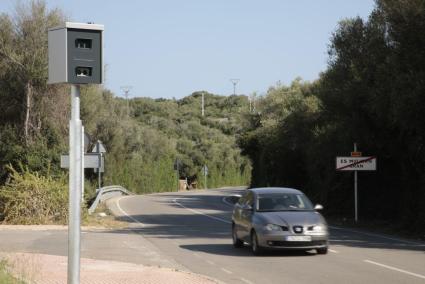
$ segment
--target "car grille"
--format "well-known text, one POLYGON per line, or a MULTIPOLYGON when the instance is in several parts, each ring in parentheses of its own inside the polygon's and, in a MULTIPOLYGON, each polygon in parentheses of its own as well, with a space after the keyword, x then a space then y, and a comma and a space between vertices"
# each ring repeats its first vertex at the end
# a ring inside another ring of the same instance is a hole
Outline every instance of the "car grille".
POLYGON ((301 234, 303 233, 303 227, 301 226, 293 226, 293 229, 294 233, 301 234))

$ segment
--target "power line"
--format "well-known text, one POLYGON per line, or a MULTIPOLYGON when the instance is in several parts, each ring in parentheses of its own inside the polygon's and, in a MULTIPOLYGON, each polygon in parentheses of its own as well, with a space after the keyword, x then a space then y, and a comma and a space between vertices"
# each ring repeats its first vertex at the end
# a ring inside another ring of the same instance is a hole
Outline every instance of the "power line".
POLYGON ((233 95, 236 95, 236 86, 240 80, 241 79, 230 79, 230 80, 233 85, 233 95))
POLYGON ((127 114, 129 117, 129 101, 128 99, 130 90, 132 89, 132 86, 121 86, 120 88, 124 93, 125 99, 126 97, 127 107, 127 114))
POLYGON ((202 92, 202 116, 204 116, 205 112, 205 107, 204 109, 205 101, 205 97, 204 99, 205 92, 202 92))

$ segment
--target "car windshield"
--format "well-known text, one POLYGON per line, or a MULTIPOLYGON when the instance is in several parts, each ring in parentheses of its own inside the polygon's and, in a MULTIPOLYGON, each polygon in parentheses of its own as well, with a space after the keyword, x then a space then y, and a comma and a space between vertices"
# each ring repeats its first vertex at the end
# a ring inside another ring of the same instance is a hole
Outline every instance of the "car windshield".
POLYGON ((313 206, 306 196, 302 194, 288 193, 282 194, 263 194, 258 196, 257 203, 257 211, 296 211, 313 210, 313 206))

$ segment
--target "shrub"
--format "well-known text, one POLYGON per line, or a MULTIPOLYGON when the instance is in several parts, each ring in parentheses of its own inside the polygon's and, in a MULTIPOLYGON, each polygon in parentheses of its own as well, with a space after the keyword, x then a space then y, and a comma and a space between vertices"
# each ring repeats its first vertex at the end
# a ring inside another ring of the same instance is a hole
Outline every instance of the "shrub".
POLYGON ((22 167, 21 172, 16 171, 11 165, 6 168, 10 171, 10 176, 9 180, 5 185, 0 187, 0 212, 2 212, 0 219, 3 223, 18 224, 39 224, 60 223, 65 224, 67 220, 68 196, 67 184, 64 176, 55 179, 48 175, 44 176, 36 172, 31 172, 26 168, 22 167))

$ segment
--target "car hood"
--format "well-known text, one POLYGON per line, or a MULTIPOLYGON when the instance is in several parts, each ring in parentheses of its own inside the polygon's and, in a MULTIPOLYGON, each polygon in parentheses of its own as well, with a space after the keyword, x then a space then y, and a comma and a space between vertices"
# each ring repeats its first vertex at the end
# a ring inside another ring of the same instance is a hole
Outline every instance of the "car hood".
POLYGON ((303 225, 301 226, 310 225, 321 224, 325 223, 325 221, 321 214, 315 211, 279 211, 275 212, 258 212, 265 223, 270 223, 278 225, 286 226, 303 225))

